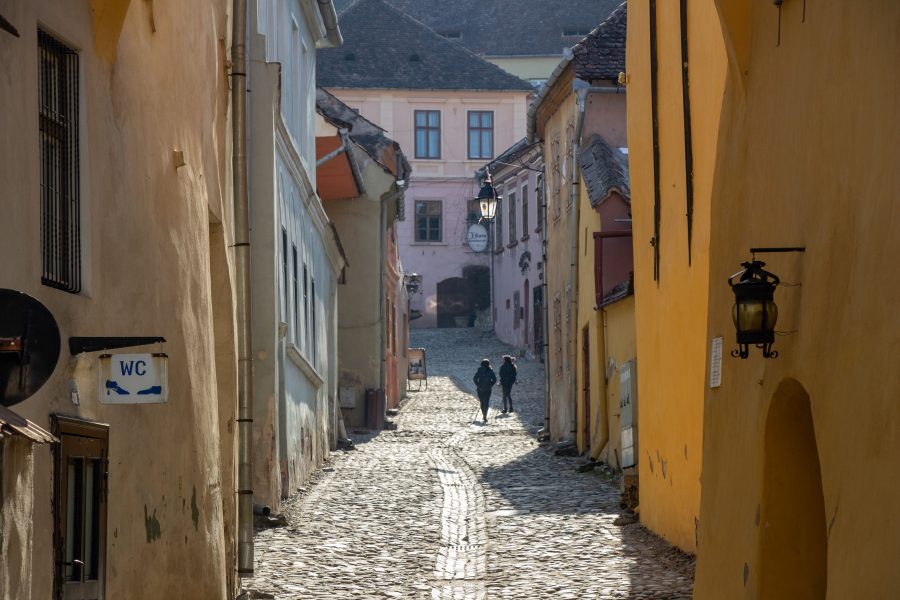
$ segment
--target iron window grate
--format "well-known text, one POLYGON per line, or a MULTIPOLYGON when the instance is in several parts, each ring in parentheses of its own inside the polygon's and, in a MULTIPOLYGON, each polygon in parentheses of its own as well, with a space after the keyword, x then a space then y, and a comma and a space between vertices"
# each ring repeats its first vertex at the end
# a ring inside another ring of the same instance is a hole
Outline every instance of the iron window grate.
POLYGON ((79 99, 79 58, 77 53, 47 33, 38 29, 39 61, 40 145, 41 161, 41 210, 42 284, 77 294, 81 289, 80 189, 78 115, 79 99))

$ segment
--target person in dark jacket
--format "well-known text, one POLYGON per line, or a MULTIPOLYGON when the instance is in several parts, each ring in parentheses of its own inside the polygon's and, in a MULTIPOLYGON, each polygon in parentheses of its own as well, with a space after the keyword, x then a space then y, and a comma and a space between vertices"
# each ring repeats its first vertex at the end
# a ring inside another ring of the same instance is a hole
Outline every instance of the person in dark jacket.
POLYGON ((499 370, 500 385, 501 385, 503 397, 503 406, 502 413, 513 412, 513 408, 511 395, 511 388, 516 383, 517 377, 517 369, 511 356, 507 355, 503 357, 503 363, 499 370))
POLYGON ((490 399, 493 387, 497 381, 496 373, 492 370, 489 359, 483 359, 480 366, 473 379, 475 384, 480 403, 481 410, 483 415, 483 422, 487 424, 487 415, 490 403, 490 399))

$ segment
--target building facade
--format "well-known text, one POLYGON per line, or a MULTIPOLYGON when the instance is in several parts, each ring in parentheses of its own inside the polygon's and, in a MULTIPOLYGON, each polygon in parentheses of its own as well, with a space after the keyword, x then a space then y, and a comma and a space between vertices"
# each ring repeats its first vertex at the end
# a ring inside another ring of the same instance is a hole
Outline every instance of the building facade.
POLYGON ((347 261, 338 285, 339 307, 338 326, 339 396, 342 415, 347 426, 362 427, 368 423, 377 425, 385 410, 398 404, 406 384, 401 389, 400 366, 406 351, 398 346, 405 343, 408 305, 396 245, 396 227, 401 224, 403 197, 410 174, 410 167, 399 145, 385 135, 382 130, 326 91, 319 88, 317 92, 317 148, 320 196, 340 238, 347 261))
POLYGON ((485 311, 489 302, 487 290, 488 254, 474 252, 467 244, 467 234, 473 212, 472 198, 477 194, 473 174, 498 149, 508 147, 524 135, 526 99, 532 88, 524 81, 508 74, 380 0, 360 0, 339 13, 346 40, 342 49, 323 52, 319 84, 385 130, 388 135, 409 151, 413 173, 405 196, 404 211, 408 217, 396 231, 401 260, 406 271, 422 275, 421 293, 412 297, 411 308, 419 318, 411 322, 412 327, 451 327, 472 325, 477 313, 485 311))
POLYGON ((641 469, 641 518, 664 536, 699 552, 694 597, 803 598, 895 597, 900 589, 893 562, 900 538, 893 512, 899 493, 888 473, 900 451, 896 434, 898 381, 892 352, 900 331, 890 312, 898 295, 897 282, 888 276, 899 243, 894 227, 900 181, 895 168, 898 90, 893 67, 899 48, 894 25, 900 18, 895 2, 772 5, 745 1, 707 2, 699 0, 678 5, 637 3, 629 18, 629 128, 635 240, 657 239, 656 246, 635 242, 642 431, 656 437, 641 465, 655 463, 657 483, 645 483, 641 469), (736 299, 726 281, 755 257, 750 248, 802 248, 806 251, 755 253, 778 278, 775 358, 751 346, 745 359, 728 354, 736 345, 732 308, 736 299), (844 89, 833 86, 834 74, 852 67, 857 85, 844 89), (643 379, 651 362, 658 370, 658 382, 643 379), (658 160, 654 160, 654 139, 659 140, 658 160), (646 415, 649 397, 655 414, 646 415), (803 107, 815 98, 815 111, 803 107))
MULTIPOLYGON (((609 378, 604 346, 600 345, 604 312, 596 312, 594 233, 621 228, 613 218, 603 225, 595 209, 611 192, 622 198, 621 184, 609 185, 614 180, 604 168, 605 183, 597 183, 598 192, 591 196, 584 192, 585 182, 581 172, 581 148, 596 135, 609 151, 627 147, 624 90, 618 83, 618 72, 623 66, 626 13, 624 4, 573 48, 559 64, 528 113, 528 139, 542 142, 544 152, 547 256, 544 276, 546 281, 548 386, 547 430, 554 441, 566 439, 579 443, 582 451, 604 449, 591 447, 590 439, 607 440, 611 421, 601 422, 606 402, 599 403, 598 398, 606 398, 607 388, 601 379, 609 378)), ((618 219, 627 216, 620 207, 618 219)))
POLYGON ((250 4, 250 85, 253 92, 248 103, 251 217, 254 371, 254 495, 257 502, 275 509, 323 462, 335 440, 337 409, 337 281, 346 261, 316 189, 315 112, 316 48, 339 45, 340 33, 328 27, 325 17, 331 4, 302 0, 274 0, 250 4))
POLYGON ((492 245, 491 288, 494 300, 493 329, 498 339, 519 349, 529 356, 543 356, 543 249, 542 245, 543 157, 539 144, 528 144, 524 138, 499 155, 479 173, 479 179, 490 173, 494 188, 500 197, 496 211, 498 215, 492 226, 492 245))
MULTIPOLYGON (((47 308, 59 329, 59 357, 45 385, 10 409, 54 435, 52 442, 23 447, 23 432, 9 435, 9 428, 25 426, 6 414, 0 427, 3 485, 0 494, 0 597, 22 599, 69 598, 234 597, 238 588, 235 565, 236 381, 230 193, 226 151, 229 80, 224 49, 231 38, 224 2, 214 1, 168 4, 120 1, 9 1, 0 2, 0 13, 11 27, 0 30, 0 128, 3 132, 0 167, 0 253, 7 258, 0 267, 0 286, 30 295, 47 308), (167 368, 158 390, 141 395, 104 371, 122 353, 136 353, 167 368), (96 337, 164 337, 165 343, 134 346, 135 340, 97 341, 96 337)), ((0 337, 20 335, 6 329, 0 337)))

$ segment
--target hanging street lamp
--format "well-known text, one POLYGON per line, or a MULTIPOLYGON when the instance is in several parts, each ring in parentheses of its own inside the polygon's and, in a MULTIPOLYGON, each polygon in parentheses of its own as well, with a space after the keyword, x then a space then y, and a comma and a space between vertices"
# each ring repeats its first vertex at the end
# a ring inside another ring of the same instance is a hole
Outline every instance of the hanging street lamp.
POLYGON ((497 196, 496 191, 492 184, 490 176, 488 176, 481 188, 478 195, 475 199, 478 203, 480 211, 481 219, 490 223, 494 221, 499 196, 497 196))
MULTIPOLYGON (((495 219, 498 201, 502 198, 496 194, 496 190, 493 185, 490 172, 488 171, 484 182, 478 194, 474 199, 478 204, 482 221, 489 223, 494 223, 495 219)), ((487 250, 490 254, 489 287, 489 297, 490 331, 493 332, 494 328, 494 240, 491 234, 493 227, 488 227, 488 239, 487 250)))
POLYGON ((771 349, 774 342, 775 330, 778 314, 778 308, 774 301, 774 291, 780 280, 777 276, 764 270, 765 262, 753 260, 742 264, 744 269, 728 278, 728 283, 735 295, 735 301, 732 312, 739 349, 731 351, 732 356, 744 359, 748 358, 750 344, 760 348, 765 359, 778 357, 778 352, 771 349))

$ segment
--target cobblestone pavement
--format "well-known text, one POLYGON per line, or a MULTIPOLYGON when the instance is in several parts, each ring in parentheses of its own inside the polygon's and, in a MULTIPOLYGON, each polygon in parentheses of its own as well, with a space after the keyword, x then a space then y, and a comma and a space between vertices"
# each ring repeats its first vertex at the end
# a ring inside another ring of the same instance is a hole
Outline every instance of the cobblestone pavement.
POLYGON ((519 358, 519 384, 512 390, 516 413, 500 415, 500 393, 494 392, 488 425, 482 425, 471 379, 481 357, 488 356, 497 368, 506 347, 472 329, 413 330, 410 344, 427 348, 428 391, 410 392, 393 422, 396 428, 373 434, 354 435, 356 450, 334 453, 329 465, 304 492, 288 501, 285 511, 289 525, 256 532, 257 574, 248 587, 284 599, 393 598, 470 599, 516 598, 685 600, 691 597, 694 562, 636 524, 617 526, 619 491, 594 472, 579 473, 574 470, 584 459, 559 457, 536 441, 535 432, 543 426, 542 364, 519 358))

